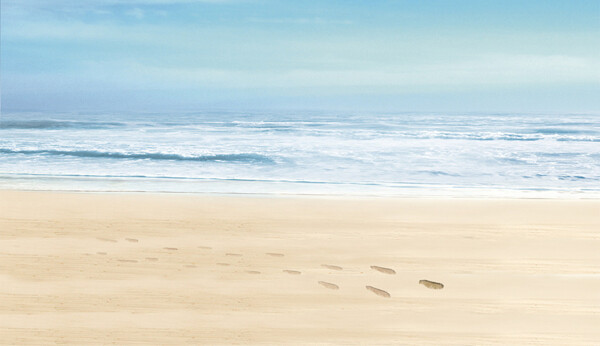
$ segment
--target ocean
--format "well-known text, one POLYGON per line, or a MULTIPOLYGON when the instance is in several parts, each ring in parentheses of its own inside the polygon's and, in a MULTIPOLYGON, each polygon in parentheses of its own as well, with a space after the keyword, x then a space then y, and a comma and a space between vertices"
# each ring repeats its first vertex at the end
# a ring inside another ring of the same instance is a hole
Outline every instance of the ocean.
POLYGON ((241 193, 282 194, 367 195, 383 196, 408 195, 436 196, 441 195, 472 196, 500 195, 541 196, 558 194, 580 197, 597 197, 600 193, 600 114, 520 114, 368 113, 352 114, 341 112, 212 112, 137 114, 117 113, 77 114, 55 113, 3 113, 0 119, 0 189, 62 190, 71 191, 135 191, 233 194, 241 193))

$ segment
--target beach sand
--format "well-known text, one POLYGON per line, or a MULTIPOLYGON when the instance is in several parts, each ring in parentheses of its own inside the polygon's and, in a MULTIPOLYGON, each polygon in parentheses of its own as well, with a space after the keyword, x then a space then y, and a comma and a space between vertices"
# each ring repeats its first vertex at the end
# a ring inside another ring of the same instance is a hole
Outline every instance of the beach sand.
POLYGON ((163 194, 109 194, 3 191, 0 195, 0 343, 5 344, 200 344, 432 344, 540 344, 600 345, 600 200, 510 200, 299 197, 243 197, 163 194))

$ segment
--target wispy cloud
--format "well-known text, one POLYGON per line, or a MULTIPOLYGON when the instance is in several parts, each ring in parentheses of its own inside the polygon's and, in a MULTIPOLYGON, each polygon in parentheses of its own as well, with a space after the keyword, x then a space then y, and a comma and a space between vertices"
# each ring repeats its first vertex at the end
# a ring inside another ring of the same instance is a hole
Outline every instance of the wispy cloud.
POLYGON ((133 17, 137 19, 141 19, 145 17, 145 11, 137 7, 135 8, 134 8, 125 12, 128 15, 133 17))
POLYGON ((170 5, 183 4, 206 3, 223 4, 239 2, 243 0, 87 0, 83 1, 79 0, 54 0, 50 2, 46 0, 2 0, 2 7, 38 8, 77 7, 95 7, 117 5, 170 5))
POLYGON ((354 23, 350 20, 327 18, 317 17, 291 18, 269 18, 253 17, 249 17, 246 21, 253 23, 278 24, 334 24, 349 25, 354 23))
MULTIPOLYGON (((68 74, 52 75, 54 74, 19 75, 18 79, 35 84, 52 81, 55 85, 58 81, 66 85, 82 85, 129 89, 178 89, 227 88, 231 89, 250 88, 344 88, 349 87, 388 88, 397 92, 432 90, 439 91, 458 90, 474 90, 484 87, 519 87, 537 85, 551 86, 553 85, 597 83, 600 78, 600 63, 575 57, 563 56, 487 56, 477 60, 455 63, 389 67, 385 69, 341 70, 293 69, 283 71, 263 70, 256 71, 223 69, 169 67, 147 65, 131 62, 88 62, 81 70, 68 74)), ((7 76, 8 80, 15 76, 7 76)))

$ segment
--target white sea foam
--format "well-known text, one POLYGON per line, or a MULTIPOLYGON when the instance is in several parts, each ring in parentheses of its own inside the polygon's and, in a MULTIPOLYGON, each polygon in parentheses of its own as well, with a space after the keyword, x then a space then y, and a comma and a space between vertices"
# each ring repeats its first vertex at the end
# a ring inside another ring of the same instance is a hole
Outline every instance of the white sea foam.
POLYGON ((255 192, 403 194, 409 191, 465 191, 472 188, 481 191, 559 191, 580 194, 599 193, 600 183, 600 116, 596 114, 561 115, 501 114, 446 115, 442 114, 369 114, 359 115, 337 114, 264 114, 203 113, 197 114, 108 115, 22 114, 4 114, 0 120, 0 188, 45 188, 96 190, 150 190, 192 192, 255 192))

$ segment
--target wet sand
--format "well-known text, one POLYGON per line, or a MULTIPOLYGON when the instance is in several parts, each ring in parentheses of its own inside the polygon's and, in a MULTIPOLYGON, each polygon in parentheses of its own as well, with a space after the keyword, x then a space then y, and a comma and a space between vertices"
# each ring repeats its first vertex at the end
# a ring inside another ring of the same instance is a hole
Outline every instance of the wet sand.
POLYGON ((258 344, 461 344, 561 344, 600 345, 600 200, 514 200, 279 197, 227 197, 166 194, 109 194, 0 191, 0 344, 258 344))

